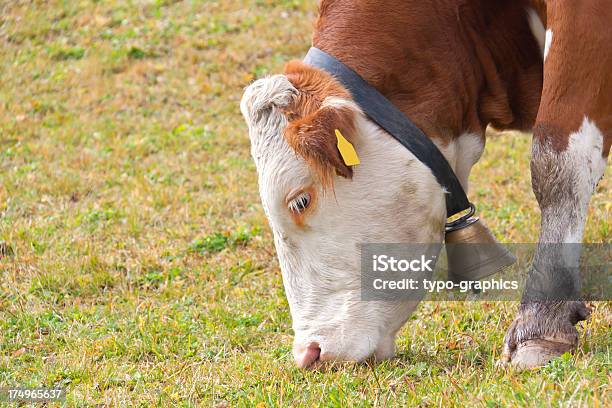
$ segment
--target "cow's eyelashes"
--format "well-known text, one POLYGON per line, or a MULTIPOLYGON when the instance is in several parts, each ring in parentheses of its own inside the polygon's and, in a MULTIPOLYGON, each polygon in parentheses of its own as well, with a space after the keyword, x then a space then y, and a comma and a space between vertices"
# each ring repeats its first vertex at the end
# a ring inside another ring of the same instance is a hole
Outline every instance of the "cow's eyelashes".
POLYGON ((311 202, 311 195, 307 192, 301 192, 296 196, 288 202, 288 207, 291 212, 297 215, 302 214, 309 206, 311 202))

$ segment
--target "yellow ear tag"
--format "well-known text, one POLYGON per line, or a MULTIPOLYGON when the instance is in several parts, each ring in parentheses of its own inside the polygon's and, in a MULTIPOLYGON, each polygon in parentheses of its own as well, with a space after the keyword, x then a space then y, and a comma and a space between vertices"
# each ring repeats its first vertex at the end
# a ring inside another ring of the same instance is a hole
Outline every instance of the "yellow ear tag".
POLYGON ((335 129, 335 134, 337 138, 337 146, 345 164, 348 166, 352 166, 360 164, 360 161, 356 152, 353 146, 341 133, 338 129, 335 129))

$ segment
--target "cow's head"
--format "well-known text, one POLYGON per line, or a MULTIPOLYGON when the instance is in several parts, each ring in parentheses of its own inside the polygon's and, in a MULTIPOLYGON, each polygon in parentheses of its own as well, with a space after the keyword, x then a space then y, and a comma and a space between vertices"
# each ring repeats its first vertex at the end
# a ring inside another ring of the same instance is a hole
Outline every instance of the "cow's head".
POLYGON ((295 334, 294 355, 299 366, 306 367, 318 361, 341 360, 361 361, 371 356, 381 360, 394 355, 394 336, 416 306, 415 301, 362 301, 360 285, 360 243, 402 242, 441 243, 446 212, 443 191, 428 168, 390 136, 366 118, 352 100, 349 93, 330 76, 322 71, 294 61, 288 64, 283 75, 277 75, 258 80, 246 89, 241 104, 241 110, 248 124, 253 156, 258 171, 261 200, 273 232, 284 284, 292 315, 295 334), (336 128, 353 144, 362 163, 354 168, 346 166, 336 146, 336 128))

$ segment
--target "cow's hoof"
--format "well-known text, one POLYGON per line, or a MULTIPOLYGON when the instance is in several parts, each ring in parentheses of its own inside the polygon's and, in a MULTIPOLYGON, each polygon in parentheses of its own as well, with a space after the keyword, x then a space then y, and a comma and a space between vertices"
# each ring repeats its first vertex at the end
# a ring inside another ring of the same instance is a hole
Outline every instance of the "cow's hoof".
POLYGON ((508 364, 520 370, 537 368, 545 365, 553 359, 560 356, 569 351, 573 351, 577 345, 563 342, 553 341, 541 339, 532 339, 519 344, 511 357, 503 363, 508 364))
POLYGON ((519 369, 529 369, 543 366, 551 360, 577 347, 579 336, 575 326, 578 322, 588 318, 590 311, 583 302, 550 302, 548 303, 527 303, 521 305, 518 315, 509 328, 504 338, 504 345, 501 359, 498 365, 510 365, 519 369))

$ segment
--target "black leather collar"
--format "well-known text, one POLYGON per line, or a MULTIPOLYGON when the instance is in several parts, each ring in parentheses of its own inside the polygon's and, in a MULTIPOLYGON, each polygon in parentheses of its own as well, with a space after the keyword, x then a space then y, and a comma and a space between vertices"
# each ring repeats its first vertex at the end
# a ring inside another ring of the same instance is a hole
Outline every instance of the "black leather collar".
POLYGON ((317 48, 311 47, 304 59, 305 63, 328 72, 350 92, 354 100, 368 117, 386 131, 408 149, 422 162, 429 167, 439 183, 445 188, 447 215, 449 217, 465 210, 470 209, 471 205, 463 189, 448 162, 436 146, 411 120, 376 89, 368 83, 354 71, 332 56, 317 48))

